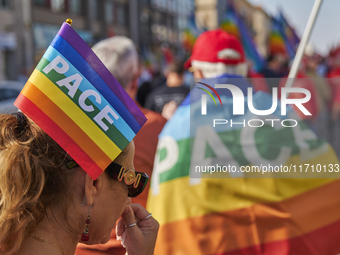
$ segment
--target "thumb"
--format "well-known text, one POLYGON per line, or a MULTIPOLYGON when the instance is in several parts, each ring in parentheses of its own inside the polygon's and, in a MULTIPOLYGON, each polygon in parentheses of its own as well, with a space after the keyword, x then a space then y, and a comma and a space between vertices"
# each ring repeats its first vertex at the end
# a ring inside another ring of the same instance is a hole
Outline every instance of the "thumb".
POLYGON ((121 214, 121 218, 125 226, 128 228, 130 228, 126 226, 129 226, 134 227, 130 225, 135 224, 136 224, 136 220, 134 214, 134 213, 130 205, 127 205, 122 215, 121 214))

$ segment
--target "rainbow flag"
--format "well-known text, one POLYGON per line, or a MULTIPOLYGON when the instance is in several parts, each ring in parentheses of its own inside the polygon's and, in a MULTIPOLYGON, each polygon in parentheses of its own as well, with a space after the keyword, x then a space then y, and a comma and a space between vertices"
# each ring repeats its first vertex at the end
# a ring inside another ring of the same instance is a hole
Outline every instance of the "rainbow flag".
POLYGON ((197 38, 198 37, 194 35, 190 29, 184 29, 182 33, 182 44, 184 48, 185 49, 191 52, 193 48, 195 42, 197 38))
MULTIPOLYGON (((269 126, 252 130, 231 127, 227 125, 214 129, 207 121, 202 121, 200 100, 203 91, 193 88, 191 92, 191 103, 188 96, 167 123, 160 135, 147 207, 160 224, 160 228, 155 250, 156 255, 190 254, 229 255, 251 255, 340 254, 340 196, 340 180, 329 178, 322 174, 316 176, 321 178, 312 178, 303 172, 299 178, 293 178, 289 175, 282 175, 282 178, 274 178, 270 173, 261 178, 250 178, 244 174, 235 173, 226 178, 218 173, 212 175, 206 172, 199 177, 193 175, 197 162, 206 161, 223 165, 233 164, 238 166, 259 165, 262 159, 286 166, 293 164, 298 166, 306 164, 333 166, 339 170, 339 162, 330 146, 325 142, 319 139, 299 120, 299 128, 295 130, 279 127, 273 128, 269 126)), ((207 110, 216 109, 215 119, 230 114, 232 101, 218 89, 216 89, 221 98, 223 105, 215 105, 212 99, 208 100, 207 110)), ((255 109, 268 109, 271 97, 267 94, 259 92, 253 95, 255 109)), ((275 112, 271 118, 283 118, 275 112)), ((246 109, 246 118, 252 117, 246 109)), ((293 112, 289 111, 286 115, 292 117, 293 112)))
POLYGON ((37 124, 63 148, 92 178, 96 179, 130 142, 147 120, 138 107, 90 48, 72 28, 66 21, 62 26, 35 69, 14 104, 37 124))
POLYGON ((195 42, 200 33, 196 25, 195 17, 195 13, 191 13, 188 18, 188 24, 186 28, 181 32, 181 38, 182 44, 185 50, 189 52, 191 52, 193 48, 195 42))
POLYGON ((146 47, 141 47, 141 56, 144 64, 147 69, 151 72, 153 72, 154 69, 157 65, 155 57, 153 53, 146 47))
POLYGON ((292 59, 293 59, 295 55, 295 51, 289 43, 283 28, 279 21, 273 17, 272 20, 272 26, 271 31, 269 35, 269 51, 270 55, 278 54, 279 53, 283 54, 292 59))
POLYGON ((296 51, 298 46, 300 42, 300 39, 296 33, 294 28, 289 24, 282 11, 282 9, 279 14, 278 20, 282 27, 288 41, 288 42, 295 53, 296 51))
POLYGON ((228 33, 233 35, 237 37, 238 39, 242 39, 241 38, 240 34, 239 29, 236 24, 236 21, 232 14, 227 12, 227 14, 225 15, 223 20, 220 25, 221 28, 228 33))
POLYGON ((220 25, 221 28, 227 32, 237 37, 241 42, 243 46, 247 58, 252 61, 254 70, 259 71, 264 67, 264 61, 262 57, 258 52, 255 44, 246 26, 243 21, 235 10, 233 6, 232 2, 229 3, 229 8, 225 14, 224 18, 220 25))

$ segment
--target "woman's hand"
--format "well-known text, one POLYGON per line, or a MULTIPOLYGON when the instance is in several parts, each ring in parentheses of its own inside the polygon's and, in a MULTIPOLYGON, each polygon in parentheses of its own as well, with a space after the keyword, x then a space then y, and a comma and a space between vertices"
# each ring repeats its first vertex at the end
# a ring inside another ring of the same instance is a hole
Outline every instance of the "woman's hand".
POLYGON ((172 117, 178 106, 177 105, 175 101, 173 100, 164 105, 161 115, 166 119, 168 120, 172 117))
POLYGON ((131 204, 127 205, 116 227, 117 240, 121 240, 122 245, 125 247, 128 255, 152 255, 154 250, 157 234, 159 227, 159 223, 152 217, 148 211, 139 204, 131 204))

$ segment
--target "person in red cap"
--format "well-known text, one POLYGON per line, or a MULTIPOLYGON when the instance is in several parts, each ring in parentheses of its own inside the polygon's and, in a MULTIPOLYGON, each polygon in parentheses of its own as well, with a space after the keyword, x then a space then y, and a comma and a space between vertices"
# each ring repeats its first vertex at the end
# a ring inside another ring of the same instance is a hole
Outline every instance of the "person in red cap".
POLYGON ((197 39, 194 45, 191 57, 186 62, 184 66, 192 70, 195 78, 214 78, 222 76, 226 74, 245 77, 247 74, 247 64, 243 48, 239 40, 233 35, 229 34, 221 29, 216 29, 202 33, 197 39))
MULTIPOLYGON (((246 60, 244 50, 239 40, 235 36, 230 34, 219 28, 220 29, 210 30, 203 33, 198 37, 194 45, 191 57, 185 62, 184 67, 189 69, 193 74, 195 79, 202 79, 201 82, 210 83, 213 85, 219 83, 227 83, 228 79, 233 78, 241 78, 243 79, 237 79, 238 87, 240 87, 243 92, 246 92, 247 88, 252 86, 244 79, 247 76, 248 64, 246 60)), ((164 106, 162 113, 166 118, 170 118, 174 113, 177 108, 177 104, 170 104, 173 102, 170 102, 164 106)))

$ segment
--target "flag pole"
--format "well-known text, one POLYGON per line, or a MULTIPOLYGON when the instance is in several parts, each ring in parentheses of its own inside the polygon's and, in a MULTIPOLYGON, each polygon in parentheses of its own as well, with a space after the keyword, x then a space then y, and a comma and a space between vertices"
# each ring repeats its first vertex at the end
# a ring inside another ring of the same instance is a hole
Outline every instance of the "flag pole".
POLYGON ((320 8, 321 4, 324 0, 315 0, 312 10, 310 15, 305 29, 299 45, 289 73, 287 81, 285 85, 285 87, 291 87, 293 84, 297 74, 302 58, 304 54, 305 48, 309 39, 311 31, 312 31, 314 24, 320 8))

